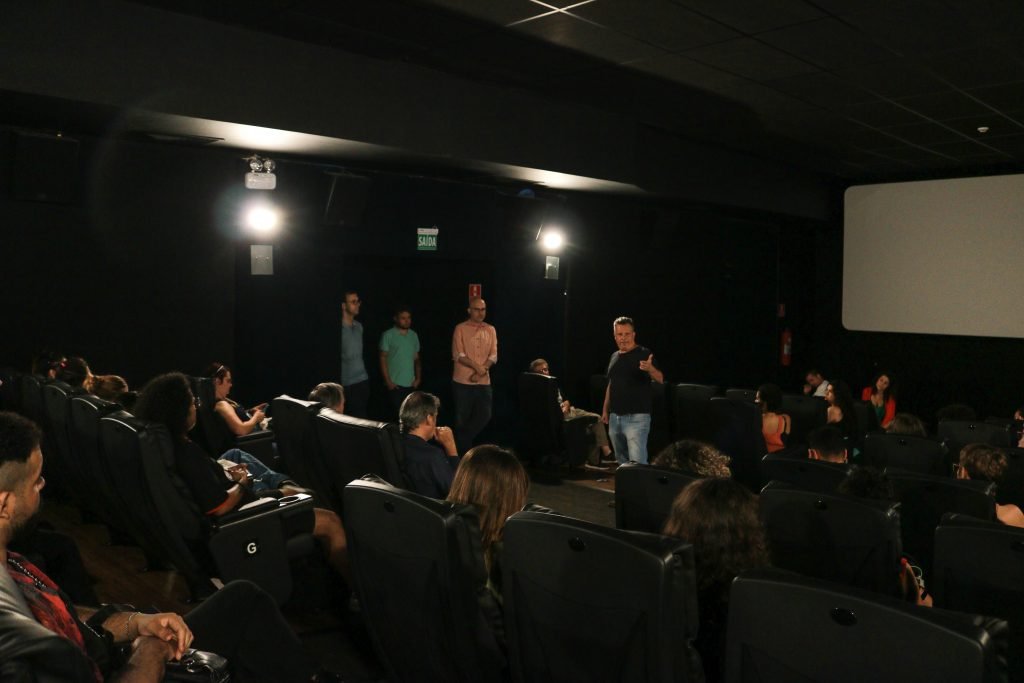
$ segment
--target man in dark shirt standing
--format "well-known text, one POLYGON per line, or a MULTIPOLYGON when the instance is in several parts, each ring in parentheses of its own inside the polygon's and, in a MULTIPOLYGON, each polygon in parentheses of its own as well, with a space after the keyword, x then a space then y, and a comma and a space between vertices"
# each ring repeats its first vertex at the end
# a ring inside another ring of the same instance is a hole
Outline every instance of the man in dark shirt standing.
POLYGON ((410 485, 414 492, 434 498, 442 499, 447 497, 459 460, 453 433, 449 427, 437 426, 437 417, 441 401, 435 396, 426 392, 414 391, 402 403, 399 414, 405 450, 405 466, 410 485), (436 440, 437 444, 429 443, 436 440))
POLYGON ((634 321, 627 317, 618 317, 613 324, 613 331, 618 350, 612 354, 607 372, 608 380, 601 421, 609 425, 609 431, 617 461, 621 464, 628 462, 648 463, 647 443, 651 422, 652 401, 651 382, 664 383, 663 373, 655 366, 653 351, 636 343, 634 321))

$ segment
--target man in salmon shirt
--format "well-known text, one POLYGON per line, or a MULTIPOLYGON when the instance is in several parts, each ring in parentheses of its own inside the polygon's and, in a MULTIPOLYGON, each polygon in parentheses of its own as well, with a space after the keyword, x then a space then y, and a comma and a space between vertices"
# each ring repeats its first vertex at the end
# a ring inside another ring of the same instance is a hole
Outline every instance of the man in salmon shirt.
POLYGON ((470 300, 467 311, 468 319, 455 327, 452 340, 453 372, 453 393, 456 410, 455 436, 459 453, 464 453, 473 445, 473 441, 490 420, 492 409, 492 391, 489 370, 497 361, 497 335, 494 327, 484 322, 487 310, 485 301, 478 297, 470 300))

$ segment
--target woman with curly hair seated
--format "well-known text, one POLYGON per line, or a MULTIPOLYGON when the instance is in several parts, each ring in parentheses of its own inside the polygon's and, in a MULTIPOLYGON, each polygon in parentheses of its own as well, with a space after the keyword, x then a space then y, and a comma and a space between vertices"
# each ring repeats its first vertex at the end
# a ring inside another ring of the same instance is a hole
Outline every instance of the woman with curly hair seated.
POLYGON ((673 503, 663 534, 682 539, 693 545, 695 560, 700 621, 695 646, 702 656, 707 682, 712 683, 723 679, 729 592, 732 581, 742 571, 765 567, 770 565, 766 536, 758 515, 758 498, 742 485, 730 479, 710 477, 691 482, 682 490, 673 503))
POLYGON ((678 470, 700 477, 712 477, 731 478, 731 472, 729 465, 731 459, 709 443, 687 439, 682 439, 671 444, 658 453, 651 465, 678 470))

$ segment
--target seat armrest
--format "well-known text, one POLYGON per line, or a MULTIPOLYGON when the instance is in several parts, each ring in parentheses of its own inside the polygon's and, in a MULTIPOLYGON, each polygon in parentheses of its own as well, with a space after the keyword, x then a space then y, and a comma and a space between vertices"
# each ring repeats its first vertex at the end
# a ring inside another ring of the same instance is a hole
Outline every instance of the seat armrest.
POLYGON ((274 432, 270 430, 261 430, 259 431, 255 431, 245 435, 237 436, 235 441, 239 444, 239 448, 243 444, 264 441, 273 441, 275 438, 274 432))
POLYGON ((214 524, 215 529, 222 528, 254 518, 277 515, 290 514, 303 510, 313 508, 313 499, 309 494, 299 493, 278 499, 272 498, 262 498, 238 509, 227 513, 217 518, 214 524))

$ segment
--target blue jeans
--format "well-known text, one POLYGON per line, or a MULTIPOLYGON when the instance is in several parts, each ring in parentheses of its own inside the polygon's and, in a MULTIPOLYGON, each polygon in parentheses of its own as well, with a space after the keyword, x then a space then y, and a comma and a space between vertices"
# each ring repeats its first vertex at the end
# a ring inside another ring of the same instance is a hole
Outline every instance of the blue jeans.
POLYGON ((279 489, 283 482, 288 481, 288 476, 274 471, 265 466, 262 462, 250 454, 238 448, 232 448, 221 455, 220 459, 246 465, 253 478, 251 490, 257 493, 269 490, 279 489))
POLYGON ((651 415, 642 413, 620 415, 612 413, 609 417, 609 434, 617 461, 621 464, 628 462, 634 462, 644 464, 648 463, 647 444, 651 421, 651 415))

